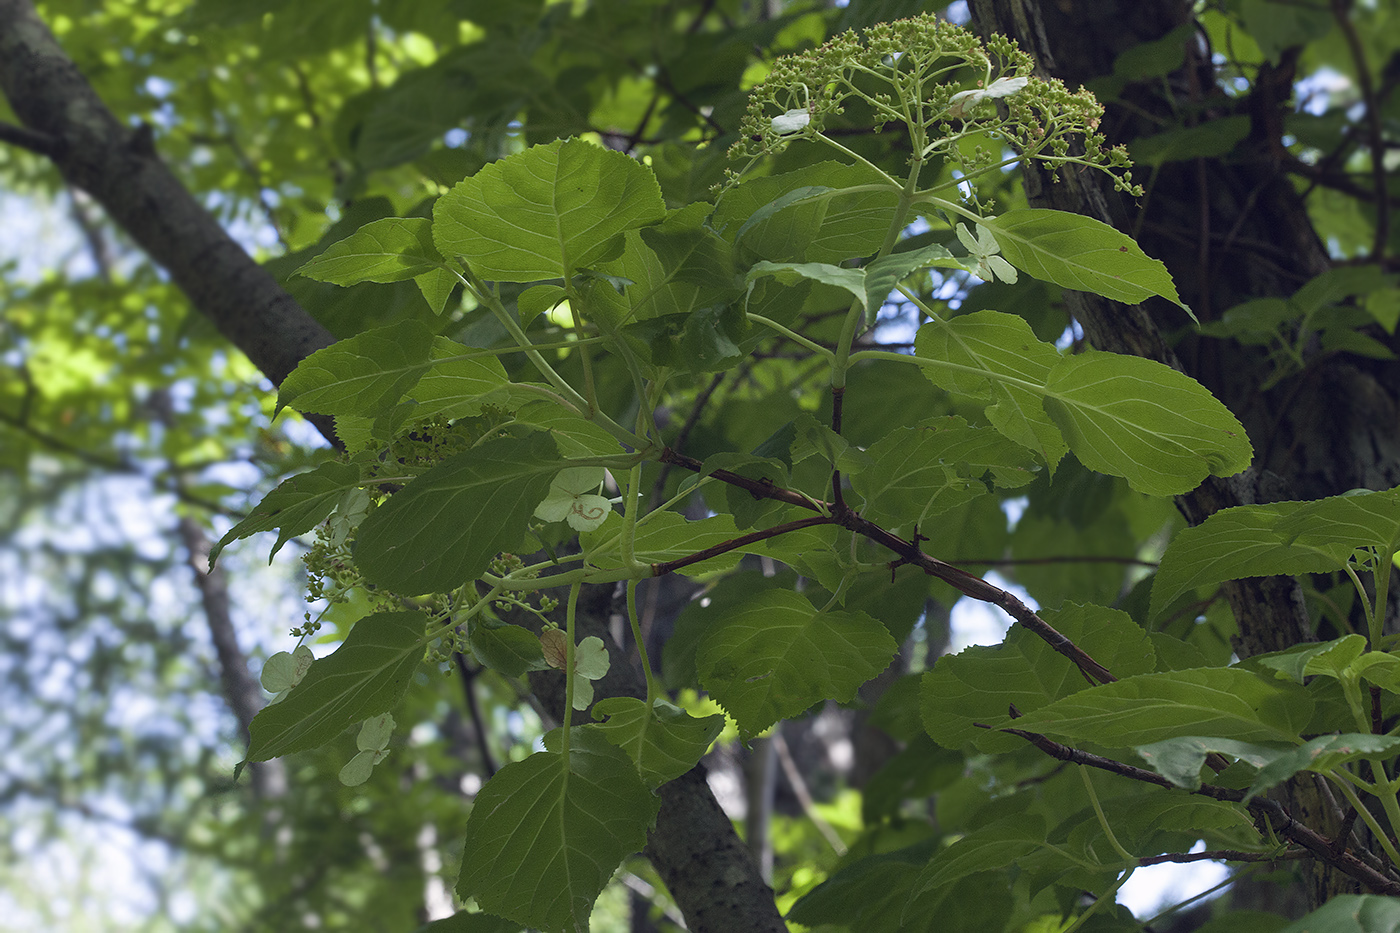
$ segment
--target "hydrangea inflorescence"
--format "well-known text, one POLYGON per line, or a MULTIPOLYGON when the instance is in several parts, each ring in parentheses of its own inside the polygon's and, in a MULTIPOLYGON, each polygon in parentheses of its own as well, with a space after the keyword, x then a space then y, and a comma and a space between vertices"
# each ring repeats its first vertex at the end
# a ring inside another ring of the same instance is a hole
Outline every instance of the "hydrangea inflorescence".
POLYGON ((1104 137, 1097 131, 1104 109, 1087 89, 1071 93, 1061 82, 1033 76, 1034 61, 1012 40, 995 34, 984 45, 972 32, 927 14, 914 18, 876 25, 860 34, 848 31, 816 49, 776 60, 767 78, 751 92, 749 109, 741 124, 742 139, 731 148, 730 157, 754 159, 779 151, 796 138, 818 139, 828 117, 843 114, 847 103, 858 100, 874 114, 876 132, 893 123, 907 128, 915 163, 936 158, 949 160, 966 178, 1006 164, 1006 147, 1014 151, 1014 159, 1031 158, 1053 169, 1070 163, 1109 171, 1119 189, 1138 193, 1128 172, 1129 159, 1122 147, 1104 148, 1104 137), (959 145, 973 138, 988 140, 992 145, 959 145))

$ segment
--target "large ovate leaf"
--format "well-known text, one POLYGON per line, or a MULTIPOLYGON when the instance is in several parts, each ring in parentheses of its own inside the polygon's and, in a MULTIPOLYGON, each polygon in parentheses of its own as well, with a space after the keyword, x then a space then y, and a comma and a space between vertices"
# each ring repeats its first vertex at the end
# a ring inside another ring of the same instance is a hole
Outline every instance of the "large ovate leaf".
POLYGON ((1019 269, 1035 277, 1068 288, 1096 293, 1125 303, 1138 303, 1153 295, 1164 297, 1189 311, 1181 301, 1164 264, 1147 256, 1133 239, 1102 222, 1084 215, 1047 209, 1020 209, 977 221, 992 231, 1004 257, 1019 269))
POLYGON ((1184 529, 1174 538, 1164 554, 1152 590, 1151 611, 1154 618, 1185 593, 1228 580, 1267 575, 1292 575, 1342 569, 1356 548, 1371 547, 1394 551, 1400 544, 1400 488, 1387 491, 1338 496, 1306 502, 1289 502, 1241 506, 1219 511, 1195 527, 1184 529))
POLYGON ((409 320, 368 331, 317 351, 302 361, 279 387, 278 408, 291 406, 302 412, 336 415, 378 415, 392 407, 428 370, 434 337, 430 330, 418 321, 409 320))
POLYGON ((445 266, 432 240, 431 223, 427 218, 384 218, 363 226, 348 238, 338 241, 297 270, 298 274, 321 281, 344 286, 364 281, 386 283, 415 279, 445 266))
POLYGON ((553 441, 545 434, 535 434, 523 439, 511 437, 493 439, 446 459, 417 478, 369 515, 359 528, 355 558, 367 581, 409 595, 451 591, 482 574, 496 554, 519 543, 535 507, 546 498, 552 478, 564 466, 553 441))
POLYGON ((728 190, 719 201, 712 222, 715 228, 733 239, 746 264, 754 261, 839 263, 854 257, 874 255, 886 235, 900 191, 865 166, 822 162, 780 175, 751 178, 728 190))
POLYGON ((741 603, 719 620, 697 651, 696 663, 700 681, 748 734, 757 734, 781 718, 793 716, 824 698, 848 701, 862 684, 886 668, 897 646, 882 624, 864 613, 848 611, 818 611, 802 594, 773 589, 741 603))
POLYGON ((1243 427, 1224 405, 1190 377, 1157 362, 1137 357, 1092 350, 1063 358, 1054 366, 1046 383, 1045 409, 1082 463, 1094 470, 1125 477, 1134 489, 1153 495, 1176 495, 1192 490, 1208 475, 1230 476, 1248 467, 1253 452, 1243 427))
POLYGON ((482 406, 489 403, 512 408, 519 395, 512 395, 504 368, 497 358, 443 337, 435 337, 429 354, 432 364, 409 393, 417 404, 412 415, 416 419, 437 415, 449 419, 453 419, 480 414, 482 406))
POLYGON ((311 530, 330 515, 343 495, 360 484, 361 474, 358 466, 329 460, 314 470, 290 478, 271 491, 248 515, 225 534, 210 550, 209 560, 212 567, 222 549, 233 541, 275 528, 279 529, 278 538, 269 555, 269 562, 289 539, 311 530))
POLYGON ((343 644, 327 657, 315 661, 300 682, 279 703, 266 707, 252 719, 247 761, 261 761, 317 747, 339 736, 349 726, 393 709, 401 699, 424 653, 426 614, 416 611, 374 613, 356 622, 343 644))
POLYGON ((462 257, 475 273, 491 281, 526 282, 569 277, 577 270, 611 258, 622 246, 621 235, 627 230, 662 219, 664 206, 655 176, 638 161, 578 139, 536 146, 491 164, 441 197, 434 208, 433 238, 443 257, 462 257))
POLYGON ((1005 488, 1022 486, 1034 477, 1035 462, 1031 450, 1010 440, 993 429, 969 426, 962 418, 952 416, 922 422, 918 427, 895 429, 865 451, 874 463, 852 477, 852 486, 865 500, 864 515, 898 526, 924 523, 927 519, 989 492, 992 484, 1005 488))
POLYGON ((919 357, 948 364, 922 367, 925 375, 938 387, 994 402, 987 410, 988 421, 998 430, 1017 443, 1036 451, 1052 470, 1068 449, 1059 429, 1043 409, 1041 390, 1062 357, 1055 347, 1036 338, 1025 318, 995 311, 981 311, 947 320, 936 320, 918 329, 914 350, 919 357))
MULTIPOLYGON (((1024 740, 982 726, 1020 725, 1009 716, 1008 705, 1013 705, 1024 714, 1088 688, 1088 682, 1071 662, 1022 626, 1014 625, 1001 646, 969 648, 958 654, 941 657, 921 681, 921 713, 925 730, 938 744, 955 749, 970 743, 985 751, 1007 751, 1023 747, 1024 740)), ((1145 632, 1124 612, 1099 606, 1066 603, 1060 610, 1042 610, 1042 619, 1104 666, 1121 676, 1150 672, 1155 666, 1155 652, 1145 632)))
POLYGON ((648 786, 655 788, 684 774, 697 764, 724 727, 724 717, 718 713, 698 719, 663 699, 657 700, 649 714, 644 700, 632 697, 611 697, 597 701, 593 707, 593 717, 606 720, 597 727, 607 739, 625 751, 648 786))
POLYGON ((1027 714, 1014 722, 1016 728, 1074 742, 1089 741, 1108 746, 1141 745, 1179 736, 1206 734, 1249 742, 1288 741, 1306 725, 1312 713, 1313 701, 1301 688, 1268 680, 1242 668, 1206 668, 1141 675, 1086 689, 1027 714))
POLYGON ((629 757, 592 728, 573 727, 568 755, 562 754, 559 729, 546 736, 546 750, 504 766, 477 794, 467 823, 465 848, 456 891, 461 898, 474 897, 482 909, 549 932, 587 930, 593 903, 624 857, 641 849, 661 803, 643 783, 629 757))

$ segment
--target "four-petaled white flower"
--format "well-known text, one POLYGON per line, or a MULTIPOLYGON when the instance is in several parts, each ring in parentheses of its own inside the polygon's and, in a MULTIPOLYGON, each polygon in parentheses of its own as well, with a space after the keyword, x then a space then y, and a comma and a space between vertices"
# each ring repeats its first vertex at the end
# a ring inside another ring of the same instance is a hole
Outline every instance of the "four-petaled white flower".
POLYGON ((772 130, 780 135, 789 135, 802 131, 811 121, 811 111, 805 108, 787 110, 782 114, 771 119, 772 130))
POLYGON ((1011 96, 1025 88, 1029 80, 1026 76, 1025 77, 999 78, 986 87, 956 93, 949 99, 949 116, 956 118, 962 118, 973 108, 984 101, 1011 96))
POLYGON ((357 747, 360 751, 340 770, 339 779, 344 786, 357 786, 368 780, 374 766, 384 760, 389 753, 388 744, 396 724, 391 714, 384 713, 364 721, 357 737, 357 747))
POLYGON ((292 653, 278 652, 267 659, 259 681, 264 688, 275 695, 268 705, 272 705, 281 702, 290 690, 302 680, 314 660, 312 652, 304 645, 299 645, 292 653))
POLYGON ((611 510, 608 499, 595 493, 603 482, 605 471, 600 467, 576 467, 562 470, 552 481, 549 494, 535 509, 534 515, 542 520, 551 522, 565 520, 576 531, 590 531, 602 526, 611 510))
POLYGON ((987 226, 978 225, 978 232, 976 236, 964 224, 958 224, 956 231, 959 239, 969 252, 969 258, 975 261, 975 265, 968 270, 982 279, 989 282, 999 279, 1013 285, 1018 279, 1018 271, 1003 257, 998 255, 1000 248, 991 230, 987 226))

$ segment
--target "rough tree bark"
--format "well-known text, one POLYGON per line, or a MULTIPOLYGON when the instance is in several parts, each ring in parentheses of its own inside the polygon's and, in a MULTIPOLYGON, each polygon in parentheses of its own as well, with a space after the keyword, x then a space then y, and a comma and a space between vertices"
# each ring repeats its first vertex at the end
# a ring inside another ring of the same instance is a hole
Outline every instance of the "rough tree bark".
MULTIPOLYGON (((1129 88, 1130 106, 1109 104, 1102 128, 1111 144, 1153 134, 1182 120, 1185 108, 1204 108, 1187 122, 1243 113, 1250 119, 1250 135, 1226 158, 1204 158, 1164 164, 1147 195, 1136 203, 1112 191, 1096 173, 1061 172, 1059 179, 1029 167, 1024 177, 1031 204, 1088 214, 1137 235, 1143 250, 1166 263, 1182 296, 1204 322, 1249 298, 1287 297, 1331 264, 1286 170, 1280 150, 1281 122, 1293 93, 1294 55, 1262 68, 1250 95, 1228 98, 1217 86, 1209 50, 1196 32, 1184 36, 1185 65, 1169 77, 1174 99, 1142 84, 1129 88)), ((1242 420, 1256 448, 1254 466, 1236 477, 1209 480, 1177 502, 1182 514, 1194 525, 1220 509, 1243 504, 1332 496, 1357 487, 1384 489, 1400 484, 1400 373, 1394 365, 1345 355, 1312 360, 1307 371, 1267 391, 1259 389, 1270 371, 1264 356, 1236 346, 1221 355, 1218 340, 1187 338, 1173 349, 1162 334, 1186 321, 1165 303, 1129 307, 1085 293, 1067 292, 1070 309, 1094 347, 1153 358, 1188 373, 1212 390, 1242 420)), ((1112 72, 1115 58, 1131 46, 1160 38, 1191 19, 1194 4, 1187 0, 1042 3, 1035 0, 972 0, 974 28, 1009 35, 1035 57, 1042 75, 1058 77, 1072 88, 1112 72)), ((1263 578, 1228 583, 1224 589, 1239 625, 1236 649, 1242 657, 1277 650, 1314 638, 1298 585, 1290 578, 1263 578)), ((1331 836, 1336 813, 1310 784, 1293 783, 1286 801, 1294 817, 1331 836)), ((1333 894, 1356 890, 1350 878, 1319 870, 1313 879, 1313 908, 1333 894)))
MULTIPOLYGON (((276 385, 306 356, 335 341, 332 335, 275 282, 190 194, 157 156, 149 128, 128 129, 106 107, 27 0, 0 0, 0 89, 25 126, 0 126, 0 141, 17 144, 51 159, 67 181, 89 193, 153 260, 165 268, 194 305, 276 385)), ((646 851, 694 930, 720 932, 733 930, 784 931, 771 892, 698 768, 662 788, 662 811, 646 851)), ((597 696, 638 695, 636 686, 620 676, 627 665, 617 665, 618 676, 600 683, 597 696)), ((328 420, 311 419, 333 443, 338 443, 328 420)), ((606 636, 606 613, 590 622, 606 636)))

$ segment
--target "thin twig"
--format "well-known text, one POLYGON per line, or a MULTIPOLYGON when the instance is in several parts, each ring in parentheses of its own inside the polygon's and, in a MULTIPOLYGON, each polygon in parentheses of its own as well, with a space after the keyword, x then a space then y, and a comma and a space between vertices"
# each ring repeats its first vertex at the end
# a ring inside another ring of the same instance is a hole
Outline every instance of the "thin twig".
POLYGON ((779 729, 775 729, 771 736, 771 740, 784 774, 804 813, 840 857, 847 853, 847 847, 842 839, 815 809, 815 803, 786 742, 779 729))

